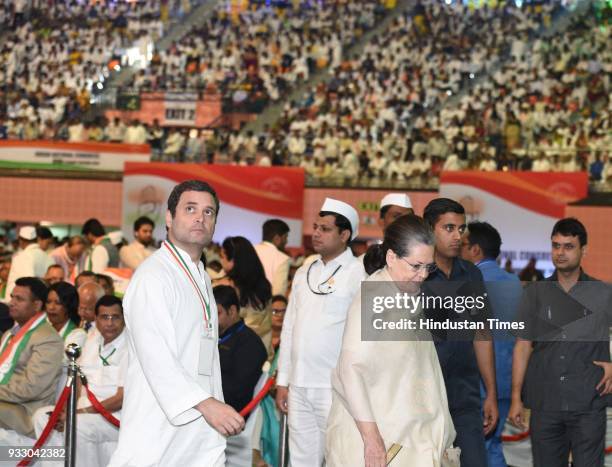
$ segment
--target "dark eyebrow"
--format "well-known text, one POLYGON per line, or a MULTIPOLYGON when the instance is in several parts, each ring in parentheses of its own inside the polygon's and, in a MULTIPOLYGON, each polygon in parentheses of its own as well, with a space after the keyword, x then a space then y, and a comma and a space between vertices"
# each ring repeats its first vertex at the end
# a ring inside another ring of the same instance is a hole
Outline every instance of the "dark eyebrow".
MULTIPOLYGON (((187 201, 186 204, 186 206, 197 206, 200 204, 194 201, 187 201)), ((204 209, 208 208, 211 209, 216 210, 215 207, 216 206, 208 205, 204 205, 204 209)))

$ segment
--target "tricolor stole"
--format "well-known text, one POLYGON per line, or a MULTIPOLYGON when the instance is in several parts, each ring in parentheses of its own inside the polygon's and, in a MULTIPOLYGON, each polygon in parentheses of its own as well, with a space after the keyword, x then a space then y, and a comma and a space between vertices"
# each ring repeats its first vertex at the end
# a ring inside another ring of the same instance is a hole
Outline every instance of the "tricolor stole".
POLYGON ((66 339, 69 335, 76 327, 75 323, 70 319, 69 319, 59 332, 60 335, 63 340, 67 340, 66 339))
POLYGON ((8 383, 14 371, 16 365, 23 350, 26 346, 34 331, 44 323, 46 319, 46 313, 38 313, 27 322, 14 337, 10 332, 7 332, 0 345, 0 386, 8 383))

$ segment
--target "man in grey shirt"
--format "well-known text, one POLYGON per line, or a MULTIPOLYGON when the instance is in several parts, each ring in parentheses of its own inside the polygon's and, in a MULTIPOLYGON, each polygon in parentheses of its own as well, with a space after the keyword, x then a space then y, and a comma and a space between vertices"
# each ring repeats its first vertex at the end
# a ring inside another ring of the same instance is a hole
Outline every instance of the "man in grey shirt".
POLYGON ((509 419, 515 426, 524 427, 523 412, 524 405, 531 409, 530 426, 534 467, 567 467, 570 450, 575 467, 604 466, 604 444, 606 428, 606 410, 612 390, 612 369, 609 346, 609 327, 612 322, 612 291, 609 285, 588 276, 581 268, 581 262, 586 250, 587 233, 582 223, 573 217, 557 221, 552 232, 552 260, 556 269, 553 275, 545 281, 530 284, 525 290, 519 310, 518 323, 524 323, 524 329, 519 332, 513 355, 512 398, 509 419))

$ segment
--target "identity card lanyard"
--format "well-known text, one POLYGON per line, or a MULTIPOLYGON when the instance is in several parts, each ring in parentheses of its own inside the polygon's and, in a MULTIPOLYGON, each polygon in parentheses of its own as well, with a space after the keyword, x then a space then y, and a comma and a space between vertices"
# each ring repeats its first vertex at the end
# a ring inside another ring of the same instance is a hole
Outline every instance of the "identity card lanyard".
POLYGON ((198 285, 189 268, 174 245, 170 241, 166 241, 164 244, 181 269, 183 270, 194 288, 203 308, 204 312, 205 330, 212 336, 212 325, 210 315, 210 305, 203 294, 201 289, 198 285))

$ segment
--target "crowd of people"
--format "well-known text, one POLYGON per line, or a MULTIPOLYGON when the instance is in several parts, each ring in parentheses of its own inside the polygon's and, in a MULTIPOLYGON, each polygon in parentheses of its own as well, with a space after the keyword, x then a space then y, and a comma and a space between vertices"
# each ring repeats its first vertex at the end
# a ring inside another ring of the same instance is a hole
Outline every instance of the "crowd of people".
MULTIPOLYGON (((178 0, 167 2, 152 0, 133 2, 85 2, 63 1, 52 2, 20 0, 16 2, 3 2, 0 19, 7 26, 0 47, 0 114, 7 123, 8 137, 16 139, 67 139, 56 130, 59 124, 76 119, 83 121, 88 117, 92 96, 109 76, 125 65, 132 65, 126 50, 137 47, 141 58, 150 55, 154 43, 162 37, 167 27, 170 14, 184 14, 190 10, 192 3, 178 0)), ((147 62, 143 58, 141 65, 147 62)))
MULTIPOLYGON (((443 134, 448 142, 458 137, 461 146, 453 148, 469 166, 490 153, 495 159, 506 158, 508 164, 513 163, 534 171, 565 171, 588 170, 592 163, 609 155, 612 144, 610 137, 610 118, 612 107, 610 80, 612 69, 612 54, 609 49, 610 33, 609 28, 603 28, 595 15, 589 15, 574 20, 565 32, 546 38, 538 38, 528 45, 520 41, 513 42, 510 56, 499 68, 488 73, 455 104, 428 115, 421 124, 443 134)), ((595 180, 601 180, 601 173, 591 173, 595 180)))
POLYGON ((155 54, 150 66, 136 74, 130 86, 138 90, 191 91, 221 93, 229 104, 225 109, 232 110, 231 103, 249 105, 251 111, 257 111, 269 101, 277 101, 286 95, 287 91, 300 82, 306 82, 317 69, 340 66, 344 48, 351 45, 365 32, 373 27, 384 14, 384 9, 378 0, 361 0, 356 2, 286 2, 283 8, 271 4, 255 3, 249 8, 234 15, 222 1, 205 23, 197 26, 167 50, 155 54))
MULTIPOLYGON (((157 123, 80 118, 91 98, 82 74, 77 80, 73 71, 104 64, 108 50, 92 31, 68 35, 71 40, 95 40, 103 53, 83 48, 75 58, 58 30, 32 33, 33 21, 18 26, 5 51, 7 59, 6 76, 11 78, 6 116, 0 116, 0 138, 122 142, 151 145, 153 160, 262 165, 290 165, 304 167, 309 183, 356 186, 435 187, 441 171, 468 169, 480 170, 587 171, 595 186, 605 190, 612 182, 610 155, 610 73, 609 28, 604 27, 607 16, 592 13, 574 17, 567 28, 555 32, 553 19, 566 11, 563 3, 554 2, 474 8, 455 3, 428 1, 400 13, 386 30, 374 36, 357 57, 345 57, 344 50, 383 18, 385 8, 376 0, 335 4, 306 2, 269 6, 257 3, 235 14, 222 4, 207 21, 164 52, 156 53, 150 66, 135 75, 133 86, 140 90, 216 89, 234 102, 281 100, 297 81, 306 82, 316 69, 330 67, 332 78, 307 92, 298 101, 288 102, 278 120, 257 134, 223 129, 164 128, 157 123), (58 75, 51 81, 42 78, 58 65, 40 58, 52 53, 64 53, 70 76, 58 75)), ((107 22, 103 36, 118 44, 131 35, 130 28, 114 27, 113 10, 103 15, 89 14, 96 6, 81 7, 68 15, 59 3, 51 17, 63 18, 66 29, 78 17, 83 24, 107 22)), ((155 2, 134 4, 132 14, 149 19, 155 2)))
MULTIPOLYGON (((219 206, 216 192, 208 183, 191 180, 177 185, 168 199, 167 237, 156 249, 152 248, 153 221, 141 217, 134 222, 134 241, 128 245, 93 218, 84 223, 81 234, 53 248, 53 236, 42 227, 24 226, 18 231, 19 249, 0 278, 9 290, 0 345, 0 443, 31 443, 42 433, 65 379, 66 361, 62 356, 63 345, 76 342, 84 348, 79 362, 90 386, 80 389, 77 416, 77 465, 132 465, 136 461, 169 465, 278 465, 276 429, 279 412, 288 414, 290 459, 293 466, 388 465, 387 455, 398 465, 506 466, 500 440, 506 419, 525 430, 524 407, 530 407, 533 466, 550 467, 553 458, 566 462, 570 453, 576 466, 603 466, 606 395, 612 393, 612 383, 608 329, 612 296, 609 286, 587 276, 580 265, 589 238, 581 221, 570 217, 556 222, 551 234, 551 258, 556 270, 550 279, 526 273, 519 277, 498 265, 502 235, 488 222, 467 222, 464 206, 445 197, 432 200, 418 217, 406 193, 390 193, 379 202, 383 240, 356 257, 350 245, 359 237, 359 218, 354 206, 328 197, 317 212, 312 238, 313 254, 297 266, 285 251, 290 227, 281 219, 270 219, 262 225, 262 243, 255 245, 236 234, 215 247, 211 242, 219 206), (382 311, 372 308, 402 294, 413 297, 486 298, 485 308, 472 309, 468 317, 460 310, 415 304, 412 315, 398 304, 382 311), (122 264, 135 272, 123 301, 100 280, 107 268, 122 264), (276 374, 276 386, 256 411, 240 414, 268 375, 276 374), (505 327, 476 326, 489 321, 527 324, 513 337, 505 327), (474 327, 423 327, 423 322, 471 323, 474 327), (539 303, 549 302, 547 327, 541 329, 539 303), (573 426, 578 423, 590 427, 588 443, 573 426), (578 302, 580 318, 567 323, 567 315, 578 302), (372 313, 373 336, 362 314, 372 313), (100 413, 111 414, 121 422, 118 428, 100 413), (559 342, 549 345, 552 322, 559 342), (87 389, 101 402, 102 408, 92 405, 87 389), (420 327, 395 327, 410 319, 420 327), (598 338, 584 341, 585 332, 598 338)), ((60 444, 66 426, 64 413, 52 428, 50 445, 60 444)))
POLYGON ((463 10, 459 5, 445 6, 437 2, 424 8, 420 19, 419 11, 412 11, 366 47, 363 54, 339 68, 329 82, 307 93, 301 102, 289 104, 277 125, 276 147, 283 146, 295 165, 300 164, 315 178, 417 180, 422 174, 437 175, 440 171, 461 169, 563 171, 591 170, 591 179, 609 181, 612 175, 609 169, 610 63, 608 47, 609 30, 593 12, 573 21, 568 29, 548 36, 554 5, 545 3, 538 8, 519 8, 463 10), (531 148, 541 140, 548 140, 550 166, 531 160, 540 156, 531 148), (528 116, 529 122, 521 136, 521 124, 528 116), (454 105, 452 96, 459 92, 461 99, 454 105), (556 140, 564 139, 577 144, 558 144, 556 140))

